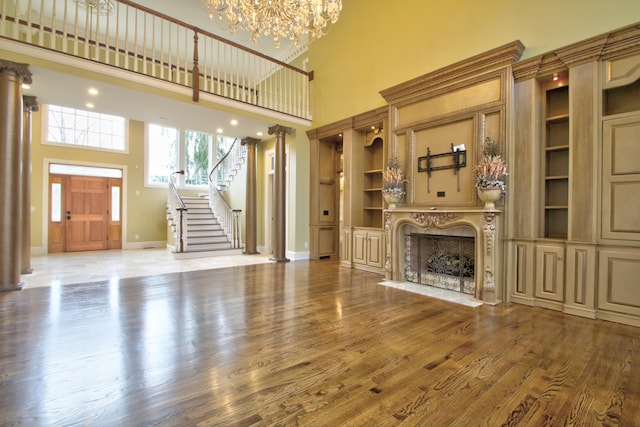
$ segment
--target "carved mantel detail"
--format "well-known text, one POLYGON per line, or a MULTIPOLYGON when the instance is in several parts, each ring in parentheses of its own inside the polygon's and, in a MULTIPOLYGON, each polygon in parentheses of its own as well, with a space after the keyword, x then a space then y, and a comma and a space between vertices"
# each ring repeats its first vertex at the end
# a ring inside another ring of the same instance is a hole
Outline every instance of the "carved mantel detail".
POLYGON ((489 212, 484 214, 483 221, 483 231, 485 236, 486 242, 486 256, 492 256, 493 248, 493 244, 495 233, 496 224, 495 221, 495 213, 489 212))
POLYGON ((435 227, 439 228, 458 220, 462 217, 459 213, 445 212, 441 212, 435 213, 415 212, 411 214, 413 218, 419 225, 430 227, 435 227))
POLYGON ((466 227, 472 229, 475 235, 475 257, 476 263, 475 286, 475 298, 490 304, 500 304, 502 268, 502 262, 498 242, 501 237, 499 220, 501 211, 489 211, 478 209, 456 209, 432 211, 421 208, 404 207, 384 211, 384 223, 386 250, 385 270, 388 280, 404 281, 405 247, 405 225, 426 229, 431 233, 438 229, 442 230, 460 227, 466 227))

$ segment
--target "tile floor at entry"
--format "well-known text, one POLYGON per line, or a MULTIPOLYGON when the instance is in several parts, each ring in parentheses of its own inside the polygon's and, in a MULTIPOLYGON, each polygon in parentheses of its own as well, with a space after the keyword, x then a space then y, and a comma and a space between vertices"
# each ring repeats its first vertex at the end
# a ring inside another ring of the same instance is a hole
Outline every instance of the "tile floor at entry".
POLYGON ((71 284, 113 280, 123 278, 148 276, 169 273, 212 269, 263 263, 269 263, 270 254, 262 255, 227 255, 186 259, 174 259, 173 253, 167 249, 143 249, 141 250, 117 250, 51 254, 31 256, 31 265, 34 273, 21 275, 24 289, 71 284))

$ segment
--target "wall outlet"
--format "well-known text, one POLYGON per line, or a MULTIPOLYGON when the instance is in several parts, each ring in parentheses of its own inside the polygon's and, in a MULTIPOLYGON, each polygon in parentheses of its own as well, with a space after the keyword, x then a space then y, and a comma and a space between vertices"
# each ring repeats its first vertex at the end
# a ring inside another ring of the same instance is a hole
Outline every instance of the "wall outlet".
POLYGON ((139 236, 137 233, 135 236, 135 240, 139 240, 139 236))
POLYGON ((304 248, 308 248, 308 243, 306 240, 304 243, 304 248))

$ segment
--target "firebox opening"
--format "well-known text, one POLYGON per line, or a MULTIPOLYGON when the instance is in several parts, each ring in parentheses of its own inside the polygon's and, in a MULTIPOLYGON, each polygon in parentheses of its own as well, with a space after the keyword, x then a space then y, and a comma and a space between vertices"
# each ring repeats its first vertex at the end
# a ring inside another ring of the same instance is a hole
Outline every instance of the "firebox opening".
POLYGON ((475 237, 410 233, 405 235, 405 280, 412 282, 460 292, 471 295, 475 294, 475 237))

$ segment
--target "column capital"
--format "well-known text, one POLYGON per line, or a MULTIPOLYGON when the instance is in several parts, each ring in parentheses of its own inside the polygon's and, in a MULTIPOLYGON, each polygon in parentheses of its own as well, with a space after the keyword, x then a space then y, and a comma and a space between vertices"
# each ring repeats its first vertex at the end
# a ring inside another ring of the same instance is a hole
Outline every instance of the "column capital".
POLYGON ((292 134, 293 132, 293 128, 280 125, 277 124, 268 128, 268 132, 270 135, 277 134, 279 135, 284 134, 292 134))
POLYGON ((261 143, 261 139, 250 137, 246 137, 241 139, 241 145, 257 145, 260 141, 261 143))
POLYGON ((38 104, 36 96, 27 95, 23 95, 23 110, 28 111, 35 112, 33 111, 38 111, 38 104))
POLYGON ((0 72, 7 71, 11 71, 15 72, 17 76, 21 79, 23 83, 32 84, 32 75, 28 68, 30 64, 18 63, 2 59, 0 59, 0 72))

